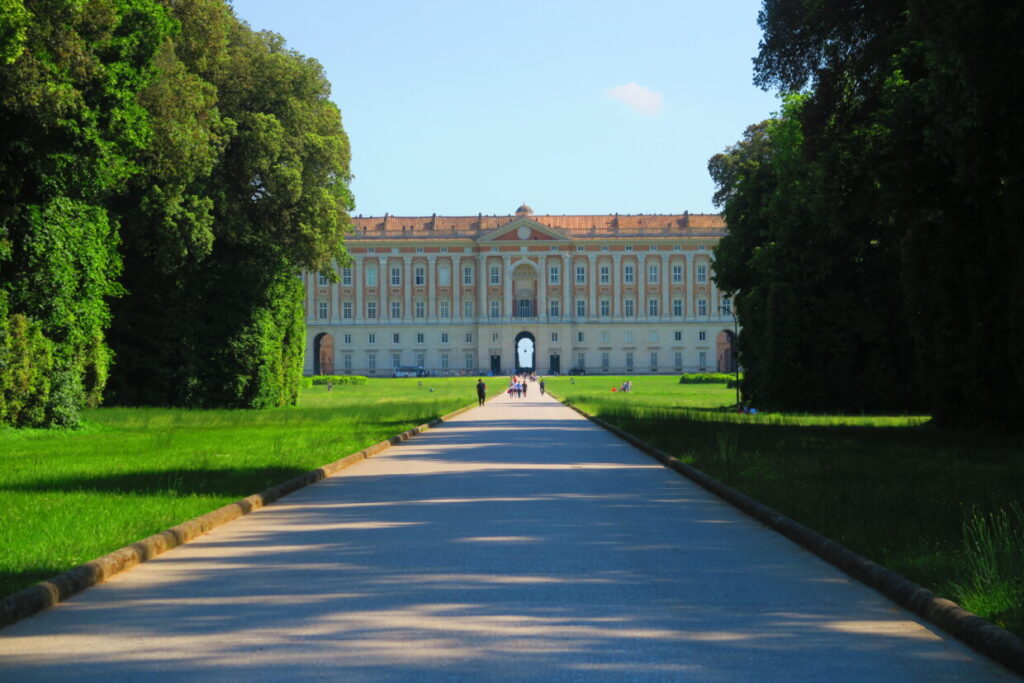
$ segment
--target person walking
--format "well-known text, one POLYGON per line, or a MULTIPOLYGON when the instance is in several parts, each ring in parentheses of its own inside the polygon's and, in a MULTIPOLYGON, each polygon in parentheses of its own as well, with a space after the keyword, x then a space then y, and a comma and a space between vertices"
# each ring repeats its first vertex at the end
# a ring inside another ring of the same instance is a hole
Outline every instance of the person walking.
POLYGON ((544 379, 539 380, 539 386, 540 394, 542 397, 545 393, 545 383, 544 379))
POLYGON ((486 384, 479 377, 476 385, 476 389, 478 398, 478 402, 479 406, 483 406, 485 402, 486 394, 486 384))

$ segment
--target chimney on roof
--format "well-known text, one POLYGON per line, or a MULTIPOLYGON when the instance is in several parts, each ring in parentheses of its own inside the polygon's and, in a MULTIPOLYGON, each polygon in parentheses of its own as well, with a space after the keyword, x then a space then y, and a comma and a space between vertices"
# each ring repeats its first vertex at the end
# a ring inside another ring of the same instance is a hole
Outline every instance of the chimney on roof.
POLYGON ((682 221, 683 227, 689 228, 689 215, 688 210, 684 210, 683 218, 682 221))

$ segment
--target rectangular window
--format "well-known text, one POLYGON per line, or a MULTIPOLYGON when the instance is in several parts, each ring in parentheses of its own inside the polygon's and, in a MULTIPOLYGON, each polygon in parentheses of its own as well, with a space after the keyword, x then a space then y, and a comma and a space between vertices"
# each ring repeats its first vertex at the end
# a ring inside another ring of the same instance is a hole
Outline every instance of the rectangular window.
POLYGON ((400 353, 396 353, 392 355, 392 366, 394 370, 401 366, 401 357, 400 353))
POLYGON ((465 356, 465 369, 470 370, 474 368, 473 359, 473 355, 468 353, 465 356))
POLYGON ((472 318, 474 315, 474 302, 471 300, 467 300, 463 302, 464 311, 463 309, 463 314, 465 318, 472 318))
POLYGON ((633 250, 633 246, 631 245, 626 245, 624 249, 627 252, 632 252, 633 250))
POLYGON ((496 285, 500 284, 500 266, 490 266, 490 285, 496 285))
POLYGON ((520 317, 534 317, 533 305, 533 301, 530 299, 520 299, 517 303, 517 315, 520 317))
POLYGON ((376 337, 375 333, 369 333, 368 336, 368 343, 371 344, 375 344, 376 342, 376 337))
POLYGON ((602 265, 599 270, 600 276, 600 284, 610 284, 610 269, 607 265, 602 265))
POLYGON ((650 352, 650 372, 656 372, 658 367, 658 352, 650 352))
POLYGON ((707 282, 707 265, 703 264, 698 264, 696 267, 696 282, 699 284, 703 284, 707 282))
POLYGON ((702 372, 706 371, 707 362, 706 361, 706 351, 699 351, 698 356, 698 369, 702 372))
POLYGON ((392 267, 390 273, 391 271, 391 286, 401 286, 401 267, 392 267))
POLYGON ((473 270, 472 266, 464 266, 463 269, 463 285, 473 285, 473 270))
POLYGON ((634 355, 632 351, 626 351, 626 368, 627 372, 633 372, 634 360, 634 355))
POLYGON ((560 301, 557 299, 553 299, 549 301, 549 313, 550 317, 556 318, 560 316, 560 301))
POLYGON ((623 279, 625 284, 633 284, 635 280, 634 267, 631 263, 624 266, 624 277, 623 279))
POLYGON ((438 268, 438 285, 445 287, 450 286, 451 282, 451 272, 448 267, 445 265, 438 268))
POLYGON ((577 333, 577 342, 579 343, 583 343, 585 338, 584 336, 584 332, 580 331, 578 332, 577 333))
POLYGON ((602 352, 601 357, 601 367, 603 372, 608 372, 610 368, 610 352, 602 352))
POLYGON ((449 342, 449 333, 445 332, 441 333, 440 338, 442 344, 448 344, 449 342))
POLYGON ((473 343, 473 333, 471 332, 467 332, 464 337, 466 343, 473 343))
POLYGON ((576 302, 576 317, 585 317, 586 313, 586 301, 583 299, 578 299, 576 302))
POLYGON ((683 315, 683 299, 673 299, 673 316, 680 317, 683 315))
POLYGON ((634 343, 634 333, 631 329, 624 332, 624 343, 634 343))
POLYGON ((559 333, 557 332, 551 332, 551 342, 558 342, 559 340, 559 333))
POLYGON ((421 266, 417 266, 414 270, 414 279, 415 285, 419 286, 423 286, 425 283, 425 269, 421 266))
POLYGON ((421 369, 425 364, 425 353, 416 353, 416 366, 421 369))
POLYGON ((610 333, 606 330, 602 330, 600 333, 600 338, 601 342, 606 343, 610 342, 610 333))
POLYGON ((648 316, 658 316, 658 299, 654 298, 650 298, 648 301, 648 316))
POLYGON ((682 283, 682 264, 673 264, 672 267, 672 282, 676 284, 682 283))
POLYGON ((319 302, 318 309, 318 317, 321 319, 326 319, 328 316, 328 306, 327 302, 319 302))
POLYGON ((325 286, 329 285, 329 281, 326 275, 322 273, 318 273, 318 282, 319 286, 325 286))
POLYGON ((368 368, 371 372, 376 370, 376 354, 368 354, 368 358, 367 365, 368 368))
POLYGON ((343 319, 352 319, 353 315, 353 305, 351 301, 344 301, 343 304, 343 319))
POLYGON ((721 301, 721 310, 723 314, 727 315, 731 315, 731 299, 728 297, 723 297, 721 301))
POLYGON ((706 332, 705 330, 701 330, 699 331, 698 332, 698 341, 702 342, 706 341, 706 332))
POLYGON ((549 278, 550 284, 555 285, 559 284, 560 280, 560 266, 554 265, 549 267, 549 278))
POLYGON ((500 317, 500 302, 496 300, 493 300, 489 302, 490 307, 489 316, 492 318, 496 318, 500 317))
POLYGON ((347 374, 352 371, 352 354, 345 354, 343 357, 343 367, 347 374))
POLYGON ((581 369, 585 369, 585 353, 580 351, 577 355, 577 367, 581 369))
POLYGON ((676 351, 674 354, 674 368, 676 372, 681 372, 683 363, 682 356, 682 352, 676 351))
POLYGON ((650 265, 648 268, 648 284, 657 284, 659 277, 659 269, 657 265, 650 265))
POLYGON ((367 309, 367 319, 377 319, 377 303, 372 301, 366 303, 367 309))
POLYGON ((352 273, 352 267, 347 267, 342 269, 342 284, 345 286, 351 286, 353 278, 352 273))
POLYGON ((421 319, 425 317, 426 307, 425 302, 421 301, 416 301, 415 304, 415 318, 421 319))
POLYGON ((344 344, 351 344, 352 342, 352 335, 350 334, 345 334, 343 338, 344 340, 344 344))
POLYGON ((417 344, 424 344, 425 342, 425 337, 424 333, 416 333, 416 338, 417 344))
POLYGON ((393 343, 396 344, 400 344, 400 334, 398 333, 393 333, 393 343))
POLYGON ((586 279, 585 276, 585 266, 576 266, 575 271, 575 280, 576 284, 585 284, 586 279))
POLYGON ((450 317, 450 306, 448 300, 441 300, 439 303, 439 318, 446 319, 450 317))
POLYGON ((440 358, 441 370, 449 370, 449 357, 448 353, 441 353, 440 358))
POLYGON ((401 318, 401 302, 397 301, 392 301, 390 304, 390 317, 393 319, 397 319, 401 318))
POLYGON ((376 287, 378 281, 377 276, 378 272, 376 268, 371 267, 367 268, 366 275, 366 285, 370 287, 376 287))
POLYGON ((492 343, 496 344, 499 343, 499 333, 492 333, 492 343))
POLYGON ((623 301, 624 307, 624 315, 627 317, 633 317, 635 313, 634 312, 634 301, 632 298, 628 298, 623 301))
POLYGON ((706 316, 708 312, 708 307, 706 299, 700 298, 697 303, 697 311, 699 316, 706 316))
POLYGON ((675 331, 674 332, 674 341, 682 341, 683 337, 683 334, 681 330, 677 330, 675 331))
POLYGON ((600 299, 600 316, 606 317, 610 315, 610 301, 607 299, 600 299))

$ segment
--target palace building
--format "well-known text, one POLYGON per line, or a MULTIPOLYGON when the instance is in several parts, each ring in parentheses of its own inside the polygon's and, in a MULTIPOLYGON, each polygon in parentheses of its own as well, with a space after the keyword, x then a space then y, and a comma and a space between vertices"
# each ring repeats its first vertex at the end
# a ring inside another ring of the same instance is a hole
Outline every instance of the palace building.
POLYGON ((345 241, 353 263, 338 270, 336 283, 321 273, 305 272, 307 337, 305 373, 390 376, 397 367, 412 367, 439 374, 508 374, 516 370, 532 370, 542 374, 577 372, 612 374, 670 373, 733 370, 734 319, 729 299, 719 293, 712 279, 712 248, 727 230, 721 216, 709 214, 653 215, 535 215, 525 203, 512 216, 353 217, 354 231, 345 241))

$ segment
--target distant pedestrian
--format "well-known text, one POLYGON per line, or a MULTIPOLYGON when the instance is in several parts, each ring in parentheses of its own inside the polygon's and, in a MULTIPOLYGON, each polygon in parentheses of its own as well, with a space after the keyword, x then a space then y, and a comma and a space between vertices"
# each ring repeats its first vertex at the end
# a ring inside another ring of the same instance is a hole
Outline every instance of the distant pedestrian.
POLYGON ((484 405, 485 400, 486 396, 486 384, 479 377, 476 386, 478 401, 480 406, 484 405))
POLYGON ((528 384, 525 380, 522 384, 522 393, 524 397, 527 395, 528 391, 528 384))
POLYGON ((541 396, 545 395, 545 382, 542 378, 539 383, 539 388, 541 396))

